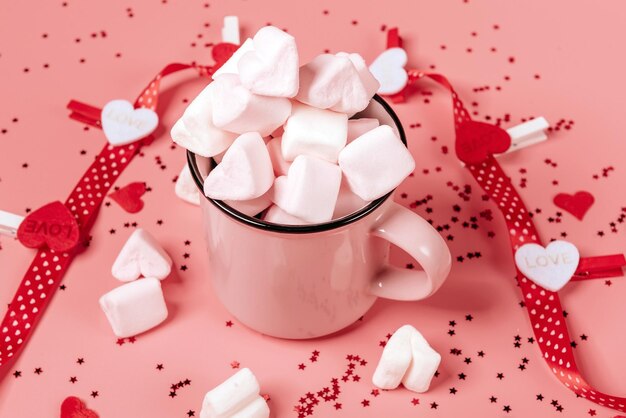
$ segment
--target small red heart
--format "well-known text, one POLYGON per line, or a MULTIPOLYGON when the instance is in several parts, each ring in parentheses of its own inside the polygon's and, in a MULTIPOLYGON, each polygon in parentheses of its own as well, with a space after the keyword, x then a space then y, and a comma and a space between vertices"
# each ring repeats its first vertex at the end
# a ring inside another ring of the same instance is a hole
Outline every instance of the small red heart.
POLYGON ((129 213, 137 213, 143 208, 144 204, 141 198, 146 191, 146 184, 143 182, 133 182, 109 194, 109 197, 119 204, 123 209, 129 213))
POLYGON ((86 408, 85 404, 78 398, 73 396, 65 399, 61 406, 61 411, 60 418, 98 418, 98 414, 94 411, 90 409, 86 408))
POLYGON ((48 204, 36 210, 28 215, 21 223, 18 228, 17 237, 22 244, 30 248, 38 248, 45 244, 51 249, 57 251, 66 251, 75 247, 79 240, 80 234, 77 221, 66 206, 60 202, 56 201, 48 204))
POLYGON ((460 124, 457 129, 456 136, 455 150, 458 158, 467 164, 476 164, 485 160, 489 155, 504 152, 510 147, 511 139, 507 132, 501 128, 491 124, 474 121, 468 121, 460 124))
POLYGON ((240 46, 235 44, 229 43, 219 43, 212 47, 212 55, 214 62, 215 60, 215 65, 216 69, 222 66, 233 54, 240 46))
POLYGON ((588 211, 594 202, 594 197, 589 192, 583 191, 579 191, 573 195, 562 193, 557 194, 554 198, 553 201, 556 206, 568 212, 580 220, 582 220, 587 211, 588 211))

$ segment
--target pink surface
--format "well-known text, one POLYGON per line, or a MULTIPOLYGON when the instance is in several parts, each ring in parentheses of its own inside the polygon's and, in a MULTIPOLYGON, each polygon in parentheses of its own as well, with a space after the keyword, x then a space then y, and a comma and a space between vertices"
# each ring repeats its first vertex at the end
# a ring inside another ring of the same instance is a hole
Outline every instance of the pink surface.
MULTIPOLYGON (((132 163, 117 185, 146 180, 150 188, 143 211, 130 215, 113 202, 103 208, 94 229, 92 247, 75 261, 25 352, 0 385, 0 417, 56 417, 63 398, 75 394, 103 417, 198 417, 203 394, 234 372, 232 366, 249 367, 257 374, 275 417, 297 416, 292 407, 308 392, 321 391, 334 376, 340 378, 339 404, 320 402, 313 415, 328 417, 435 416, 523 416, 611 417, 618 414, 576 397, 553 378, 539 356, 514 279, 513 263, 500 214, 492 204, 482 200, 477 186, 452 154, 452 130, 449 96, 430 83, 407 103, 394 106, 404 124, 418 169, 399 189, 396 199, 439 226, 454 255, 452 276, 434 297, 418 303, 378 301, 362 322, 336 336, 309 341, 284 341, 258 335, 234 320, 211 293, 200 225, 201 211, 175 198, 172 181, 184 163, 183 150, 172 149, 166 132, 206 81, 188 79, 185 73, 176 88, 166 90, 162 101, 160 138, 132 163), (119 283, 108 272, 117 252, 136 224, 153 232, 175 260, 176 274, 163 283, 171 316, 162 326, 132 341, 116 341, 96 300, 119 283), (370 380, 386 335, 406 322, 416 326, 443 357, 440 373, 428 393, 417 395, 407 391, 373 392, 370 380), (341 381, 349 353, 361 356, 368 364, 356 366, 356 377, 341 381), (170 398, 170 384, 183 383, 170 398)), ((434 66, 452 80, 478 120, 501 121, 506 128, 530 116, 542 115, 561 128, 545 143, 499 159, 532 210, 543 238, 565 238, 576 244, 583 256, 626 251, 623 225, 617 221, 624 207, 622 119, 626 102, 620 88, 626 68, 614 41, 624 37, 625 6, 614 0, 597 9, 569 2, 400 2, 320 2, 252 1, 163 3, 146 1, 81 3, 71 1, 33 4, 22 2, 5 3, 0 14, 0 107, 0 208, 20 213, 66 196, 103 143, 102 133, 69 120, 64 106, 71 97, 99 106, 114 98, 133 99, 162 65, 174 61, 211 62, 205 43, 217 41, 223 15, 239 14, 247 36, 269 21, 297 37, 304 60, 328 49, 361 52, 369 62, 384 49, 385 35, 380 25, 399 25, 413 67, 434 66), (596 200, 582 222, 553 205, 554 194, 590 191, 596 200)), ((560 292, 581 368, 592 384, 615 395, 626 394, 624 278, 572 283, 560 292)), ((2 236, 0 255, 0 302, 9 302, 34 252, 2 236)), ((396 254, 398 265, 409 263, 408 255, 396 254)))

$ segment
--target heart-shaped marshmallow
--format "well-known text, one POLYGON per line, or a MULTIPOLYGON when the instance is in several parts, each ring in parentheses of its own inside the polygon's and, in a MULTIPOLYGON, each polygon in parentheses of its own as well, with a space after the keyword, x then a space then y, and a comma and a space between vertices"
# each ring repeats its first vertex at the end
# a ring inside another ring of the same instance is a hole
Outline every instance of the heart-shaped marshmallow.
POLYGON ((273 26, 266 26, 259 30, 253 38, 253 49, 242 54, 238 57, 237 68, 242 84, 252 92, 260 95, 278 97, 294 97, 298 91, 299 83, 299 62, 298 53, 294 37, 273 26))
POLYGON ((284 225, 305 225, 309 223, 289 214, 276 205, 272 205, 267 211, 263 219, 268 222, 284 225))
POLYGON ((566 241, 561 240, 557 240, 550 243, 545 248, 538 244, 533 243, 525 244, 519 247, 515 253, 515 261, 518 268, 523 274, 539 286, 551 291, 556 292, 568 283, 576 270, 580 259, 578 249, 572 244, 566 241))
POLYGON ((341 57, 347 57, 353 64, 359 75, 361 81, 366 91, 367 98, 372 98, 376 94, 380 87, 380 84, 369 69, 365 61, 361 55, 357 53, 352 53, 340 52, 335 55, 341 57))
POLYGON ((223 418, 228 417, 251 418, 268 418, 270 412, 264 398, 259 395, 260 391, 260 387, 258 381, 250 369, 244 368, 210 391, 204 397, 200 414, 201 418, 223 418))
POLYGON ((226 152, 221 162, 208 175, 204 183, 204 192, 206 196, 219 200, 245 200, 257 198, 267 192, 272 186, 274 179, 274 174, 270 157, 265 143, 260 135, 256 132, 249 132, 238 137, 226 152))
POLYGON ((594 203, 594 198, 591 193, 584 191, 580 191, 572 195, 564 193, 560 193, 555 196, 553 201, 556 206, 568 212, 581 221, 586 213, 594 203))
POLYGON ((178 177, 175 184, 175 194, 181 199, 187 202, 195 205, 199 205, 201 196, 199 191, 194 181, 190 171, 189 166, 185 164, 178 177))
POLYGON ((256 198, 247 200, 225 200, 224 202, 236 210, 248 216, 255 216, 263 211, 268 208, 272 204, 272 200, 273 190, 270 188, 267 192, 260 196, 256 198))
POLYGON ((476 164, 482 162, 490 155, 497 153, 503 153, 509 149, 511 142, 511 138, 505 130, 492 124, 474 121, 470 120, 462 123, 458 127, 456 133, 455 151, 459 159, 467 164, 476 164))
POLYGON ((158 124, 158 115, 153 110, 145 108, 139 108, 135 109, 131 103, 125 100, 112 100, 103 107, 101 114, 101 122, 103 131, 109 143, 114 146, 124 145, 146 137, 154 131, 158 124))
POLYGON ((411 348, 412 360, 402 380, 403 386, 409 390, 418 393, 424 393, 429 389, 431 381, 436 373, 441 361, 441 355, 433 349, 419 331, 411 326, 411 348))
POLYGON ((153 236, 143 229, 139 228, 132 233, 120 251, 112 267, 112 274, 116 279, 126 282, 135 280, 141 276, 162 279, 166 278, 171 272, 172 261, 167 253, 153 236))
POLYGON ((284 123, 291 112, 291 103, 289 99, 281 97, 273 97, 263 96, 252 93, 241 85, 238 75, 232 74, 224 74, 213 81, 212 103, 220 104, 213 107, 212 119, 215 126, 230 132, 241 134, 249 132, 257 132, 265 137, 273 132, 284 123))
POLYGON ((133 182, 109 194, 109 197, 119 204, 127 213, 137 213, 143 208, 144 204, 143 200, 141 198, 146 191, 146 186, 145 182, 133 182))
POLYGON ((301 102, 320 109, 330 109, 334 111, 352 115, 364 109, 368 105, 371 98, 368 94, 359 74, 351 60, 345 56, 338 56, 330 54, 320 54, 310 62, 300 68, 300 87, 296 99, 301 102))
POLYGON ((398 93, 404 89, 408 81, 408 75, 404 67, 407 63, 407 55, 405 50, 399 47, 395 47, 386 50, 379 55, 369 66, 370 71, 381 85, 378 89, 378 93, 384 95, 392 95, 398 93))
POLYGON ((38 248, 45 244, 51 249, 57 251, 66 251, 75 247, 79 240, 80 234, 78 225, 76 219, 65 205, 58 201, 48 204, 30 213, 19 225, 17 232, 17 238, 24 245, 29 248, 38 248))
POLYGON ((76 397, 70 396, 63 401, 61 405, 60 418, 98 418, 98 415, 94 410, 88 409, 83 401, 76 397))
POLYGON ((211 101, 214 85, 210 82, 189 105, 180 119, 174 125, 171 130, 171 136, 174 142, 183 147, 201 156, 207 157, 211 157, 221 153, 229 147, 238 135, 218 128, 213 124, 213 106, 211 101))

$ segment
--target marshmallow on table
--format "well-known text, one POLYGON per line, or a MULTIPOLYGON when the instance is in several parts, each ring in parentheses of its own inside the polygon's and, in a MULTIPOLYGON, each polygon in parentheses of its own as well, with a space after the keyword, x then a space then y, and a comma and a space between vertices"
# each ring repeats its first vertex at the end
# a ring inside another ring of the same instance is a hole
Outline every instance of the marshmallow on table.
POLYGON ((260 389, 259 384, 255 376, 248 368, 244 368, 206 394, 203 401, 200 418, 220 418, 243 417, 265 418, 269 416, 269 409, 263 398, 259 396, 260 389))
POLYGON ((297 101, 322 109, 328 109, 352 115, 366 108, 372 96, 369 96, 357 70, 352 62, 348 57, 329 54, 320 54, 310 62, 300 68, 300 88, 296 97, 297 101))
POLYGON ((374 118, 361 118, 357 119, 352 119, 348 120, 347 143, 351 142, 358 137, 375 128, 380 125, 379 120, 374 118))
POLYGON ((168 314, 160 283, 157 278, 146 278, 122 285, 105 294, 100 298, 99 302, 116 336, 120 338, 127 338, 144 332, 156 326, 165 320, 168 314))
POLYGON ((268 210, 262 220, 269 222, 277 224, 288 225, 305 225, 309 223, 292 215, 291 215, 283 210, 279 207, 273 204, 268 210))
POLYGON ((250 216, 254 216, 258 214, 269 207, 272 203, 272 188, 265 193, 257 198, 246 200, 224 200, 224 202, 236 210, 246 215, 250 216))
POLYGON ((201 196, 199 191, 194 181, 189 168, 187 164, 185 164, 178 177, 175 184, 175 192, 176 196, 183 200, 187 202, 195 205, 199 205, 201 196))
POLYGON ((362 83, 366 91, 367 98, 371 98, 375 95, 381 85, 378 81, 370 71, 365 61, 362 56, 357 53, 352 53, 340 52, 335 55, 341 57, 347 57, 353 64, 358 73, 362 83))
POLYGON ((206 157, 211 157, 224 151, 230 146, 237 136, 236 134, 219 129, 213 124, 212 117, 213 108, 211 100, 212 92, 214 87, 212 82, 191 102, 181 117, 174 125, 171 130, 171 136, 174 142, 183 147, 199 155, 206 157))
POLYGON ((211 100, 214 105, 212 113, 212 121, 215 126, 230 132, 241 134, 249 132, 257 132, 263 136, 267 136, 284 124, 291 111, 291 102, 288 98, 263 96, 252 93, 242 86, 238 76, 234 74, 224 74, 213 81, 213 88, 211 92, 211 100))
POLYGON ((338 162, 352 191, 364 200, 371 201, 381 197, 395 189, 415 168, 415 163, 413 157, 390 126, 382 125, 365 133, 346 146, 339 154, 338 162))
POLYGON ((287 213, 308 222, 317 223, 331 221, 341 182, 341 170, 337 165, 321 159, 300 154, 294 161, 289 169, 287 176, 278 177, 274 184, 274 203, 287 213))
POLYGON ((204 183, 204 192, 206 196, 219 200, 247 200, 256 198, 264 194, 271 188, 274 180, 274 174, 270 157, 265 143, 260 135, 255 132, 249 132, 238 137, 226 152, 220 164, 211 170, 204 183))
POLYGON ((343 179, 338 195, 333 214, 333 219, 337 219, 346 216, 359 210, 369 204, 370 202, 364 200, 351 191, 345 179, 343 179))
POLYGON ((373 384, 382 389, 394 389, 398 387, 411 363, 412 356, 411 345, 411 337, 412 333, 411 326, 405 325, 396 331, 387 342, 384 349, 372 379, 373 384))
POLYGON ((166 278, 171 272, 172 261, 167 253, 153 236, 145 230, 139 228, 133 232, 125 243, 113 264, 111 271, 113 276, 120 281, 133 281, 141 276, 162 279, 166 278))
POLYGON ((414 392, 421 393, 425 392, 429 389, 430 383, 436 372, 441 361, 441 355, 431 348, 426 340, 419 331, 413 329, 411 339, 412 361, 402 381, 404 387, 414 392))
POLYGON ((304 154, 324 159, 331 162, 336 162, 338 154, 345 146, 347 139, 347 133, 348 119, 346 114, 320 109, 305 105, 294 103, 292 109, 292 113, 285 124, 282 139, 282 152, 285 160, 292 161, 299 155, 304 154))
POLYGON ((286 175, 291 164, 291 162, 285 160, 282 153, 282 138, 279 136, 270 140, 267 144, 268 151, 271 159, 275 175, 277 176, 286 175))

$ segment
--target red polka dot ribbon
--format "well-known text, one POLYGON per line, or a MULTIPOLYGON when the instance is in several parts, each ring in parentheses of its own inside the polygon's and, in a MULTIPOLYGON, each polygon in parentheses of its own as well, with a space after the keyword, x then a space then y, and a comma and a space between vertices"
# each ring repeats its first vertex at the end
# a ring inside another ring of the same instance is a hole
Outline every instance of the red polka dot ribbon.
MULTIPOLYGON (((531 281, 516 266, 518 283, 529 315, 532 328, 542 354, 550 369, 559 381, 578 395, 599 404, 626 413, 626 398, 609 395, 596 390, 582 376, 577 366, 571 345, 568 329, 558 293, 547 290, 531 281)), ((542 244, 532 219, 522 200, 510 180, 492 154, 488 153, 482 161, 466 165, 476 181, 489 196, 504 216, 509 233, 513 254, 522 245, 530 243, 542 244)), ((581 280, 594 278, 623 276, 622 268, 626 262, 623 254, 581 258, 572 280, 581 280)), ((455 130, 458 144, 460 133, 468 123, 474 123, 450 82, 443 75, 409 70, 409 85, 425 77, 430 78, 448 90, 452 96, 455 130)), ((485 137, 478 138, 479 142, 489 140, 485 137)))
MULTIPOLYGON (((126 168, 143 145, 151 143, 154 137, 150 135, 140 140, 126 145, 119 146, 105 145, 72 191, 65 204, 77 221, 80 229, 82 243, 73 249, 65 252, 58 252, 46 247, 39 249, 11 302, 0 326, 0 372, 5 372, 11 364, 18 356, 32 334, 34 328, 41 318, 52 296, 58 288, 61 280, 74 257, 88 245, 88 234, 97 216, 100 207, 109 190, 122 172, 126 168)), ((134 106, 156 110, 162 77, 186 69, 195 69, 201 77, 211 75, 218 66, 209 67, 192 64, 173 63, 166 66, 158 73, 136 99, 134 106)), ((72 100, 67 107, 71 111, 70 118, 101 129, 100 117, 101 109, 72 100)))

